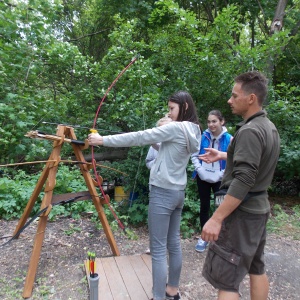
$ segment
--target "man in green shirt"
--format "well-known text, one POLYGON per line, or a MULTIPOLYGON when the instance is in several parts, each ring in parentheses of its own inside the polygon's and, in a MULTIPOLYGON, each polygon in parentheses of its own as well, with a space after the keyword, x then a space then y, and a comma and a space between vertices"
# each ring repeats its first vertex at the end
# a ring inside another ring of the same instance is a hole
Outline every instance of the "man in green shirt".
POLYGON ((236 77, 231 97, 228 101, 233 114, 242 116, 243 121, 238 124, 236 133, 226 153, 211 149, 207 149, 207 153, 201 156, 201 159, 211 162, 227 157, 227 164, 221 186, 226 192, 224 200, 204 227, 201 236, 203 240, 211 242, 203 269, 203 275, 218 291, 218 300, 239 300, 239 286, 246 274, 250 275, 250 292, 252 300, 266 300, 268 296, 269 284, 265 271, 264 256, 264 249, 266 241, 266 225, 270 209, 267 190, 271 183, 280 152, 280 139, 276 127, 267 117, 262 107, 267 95, 267 80, 260 72, 247 72, 236 77))

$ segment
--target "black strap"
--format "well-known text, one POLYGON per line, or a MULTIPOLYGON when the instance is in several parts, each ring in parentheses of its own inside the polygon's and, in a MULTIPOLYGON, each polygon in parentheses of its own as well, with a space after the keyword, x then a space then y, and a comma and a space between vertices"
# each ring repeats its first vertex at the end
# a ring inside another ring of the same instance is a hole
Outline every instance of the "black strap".
MULTIPOLYGON (((249 198, 265 194, 267 192, 265 191, 261 191, 257 192, 248 192, 243 200, 242 200, 243 202, 248 200, 249 198)), ((215 193, 213 194, 216 196, 225 196, 227 193, 228 189, 226 188, 227 189, 222 189, 218 191, 215 193)))
MULTIPOLYGON (((216 139, 214 137, 212 141, 212 147, 211 145, 212 149, 214 149, 214 147, 216 139)), ((212 167, 214 167, 214 162, 212 162, 212 167)))
MULTIPOLYGON (((71 143, 73 143, 79 145, 85 145, 85 142, 83 141, 78 140, 70 139, 71 143)), ((38 134, 46 135, 50 135, 50 134, 48 134, 44 132, 38 130, 38 132, 37 130, 38 134)), ((58 135, 52 134, 51 133, 52 136, 56 136, 58 135)))
POLYGON ((216 140, 217 139, 213 138, 212 143, 212 148, 214 148, 214 145, 216 140))
MULTIPOLYGON (((0 248, 4 247, 6 245, 11 242, 11 241, 19 236, 32 222, 48 209, 49 206, 47 206, 35 214, 30 220, 26 222, 24 226, 18 230, 18 232, 7 241, 4 243, 0 245, 0 248)), ((82 195, 81 195, 56 203, 52 204, 52 206, 58 205, 61 204, 63 205, 74 202, 74 201, 82 197, 82 195)))

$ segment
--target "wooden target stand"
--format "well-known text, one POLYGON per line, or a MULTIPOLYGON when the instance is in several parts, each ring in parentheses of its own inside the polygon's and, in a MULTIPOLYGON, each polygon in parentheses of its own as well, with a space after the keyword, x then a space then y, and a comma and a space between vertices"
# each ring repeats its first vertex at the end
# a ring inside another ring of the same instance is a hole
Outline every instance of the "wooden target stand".
MULTIPOLYGON (((92 167, 92 164, 87 165, 81 150, 87 149, 89 146, 86 139, 84 145, 75 143, 77 139, 73 128, 68 126, 58 125, 56 135, 52 137, 56 138, 53 144, 53 150, 44 168, 35 188, 19 221, 14 233, 15 234, 24 226, 45 183, 44 193, 45 192, 41 205, 41 210, 47 207, 49 208, 40 216, 37 227, 34 243, 23 292, 23 298, 29 298, 31 297, 39 260, 44 237, 48 216, 52 208, 53 200, 53 191, 55 187, 57 170, 61 159, 60 156, 61 149, 64 143, 65 142, 70 142, 78 162, 83 162, 79 166, 94 204, 108 241, 114 256, 120 256, 120 254, 104 211, 103 205, 107 201, 109 201, 109 196, 105 194, 106 201, 102 198, 100 198, 96 190, 97 183, 91 176, 89 171, 92 167)), ((103 179, 99 176, 100 182, 103 179)))

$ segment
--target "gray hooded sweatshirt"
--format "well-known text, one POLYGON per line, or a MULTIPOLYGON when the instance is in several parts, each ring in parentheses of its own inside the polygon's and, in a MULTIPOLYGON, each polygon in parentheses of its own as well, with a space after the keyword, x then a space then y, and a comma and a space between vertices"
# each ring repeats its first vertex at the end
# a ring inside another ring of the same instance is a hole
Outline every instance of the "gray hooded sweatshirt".
POLYGON ((157 157, 150 173, 149 184, 166 189, 179 190, 184 190, 187 182, 186 168, 191 154, 199 150, 199 142, 201 138, 201 132, 199 126, 191 122, 186 121, 180 122, 173 121, 168 124, 158 127, 141 131, 103 137, 103 146, 112 147, 125 147, 149 145, 161 142, 157 157))

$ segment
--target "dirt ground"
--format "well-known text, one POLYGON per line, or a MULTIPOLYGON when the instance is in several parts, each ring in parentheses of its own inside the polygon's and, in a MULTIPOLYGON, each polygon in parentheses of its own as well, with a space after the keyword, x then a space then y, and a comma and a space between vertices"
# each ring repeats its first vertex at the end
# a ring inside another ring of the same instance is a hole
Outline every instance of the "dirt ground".
MULTIPOLYGON (((89 300, 89 294, 88 287, 83 265, 88 250, 95 251, 98 258, 112 255, 103 230, 98 228, 90 219, 88 215, 79 220, 64 217, 52 222, 48 222, 32 296, 30 299, 79 300, 89 300)), ((300 241, 272 234, 268 238, 266 249, 266 258, 267 272, 270 282, 270 289, 269 300, 277 300, 300 299, 300 241)), ((11 300, 22 299, 22 292, 32 250, 37 223, 35 222, 28 227, 21 235, 19 239, 15 240, 0 249, 0 300, 11 300)), ((205 300, 216 299, 216 292, 201 275, 201 271, 206 253, 197 253, 194 249, 196 242, 195 238, 182 240, 183 258, 183 267, 180 286, 183 300, 205 300)), ((145 253, 148 248, 148 238, 147 227, 131 229, 137 236, 136 240, 129 239, 123 235, 122 231, 118 229, 114 234, 117 244, 122 255, 132 255, 145 253)), ((18 222, 0 220, 0 245, 6 240, 3 236, 12 234, 18 222)), ((250 299, 248 277, 241 284, 241 299, 250 299)))

